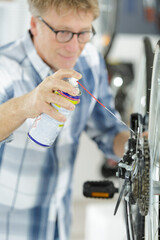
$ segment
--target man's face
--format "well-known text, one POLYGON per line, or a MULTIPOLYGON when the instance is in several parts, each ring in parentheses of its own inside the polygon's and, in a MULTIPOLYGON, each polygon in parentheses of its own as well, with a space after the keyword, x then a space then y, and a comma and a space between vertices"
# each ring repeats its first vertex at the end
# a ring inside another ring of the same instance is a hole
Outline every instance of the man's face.
MULTIPOLYGON (((47 26, 41 21, 37 18, 32 17, 31 22, 31 29, 33 36, 34 34, 33 41, 36 49, 38 53, 43 60, 45 62, 55 71, 61 68, 69 69, 73 68, 75 64, 77 59, 80 55, 85 46, 86 45, 78 42, 78 36, 74 35, 70 41, 66 43, 59 43, 56 39, 56 34, 47 26)), ((93 14, 89 12, 85 12, 81 11, 77 13, 71 10, 68 14, 58 15, 54 9, 51 9, 48 13, 43 16, 43 18, 55 31, 61 30, 65 30, 78 33, 79 32, 87 31, 91 30, 92 23, 93 19, 93 14)))

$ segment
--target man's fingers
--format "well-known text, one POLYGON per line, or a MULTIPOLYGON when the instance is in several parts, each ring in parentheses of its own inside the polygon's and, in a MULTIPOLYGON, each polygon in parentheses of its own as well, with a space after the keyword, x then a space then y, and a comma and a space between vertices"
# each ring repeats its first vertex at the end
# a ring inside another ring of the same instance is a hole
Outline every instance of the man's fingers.
MULTIPOLYGON (((73 96, 77 96, 79 92, 77 88, 72 86, 71 84, 66 81, 63 81, 67 78, 75 77, 78 81, 82 76, 81 74, 73 70, 63 69, 61 69, 52 75, 46 78, 36 89, 35 94, 36 103, 39 113, 43 112, 51 116, 59 121, 65 121, 65 117, 56 110, 51 104, 56 104, 63 108, 64 108, 71 111, 75 109, 75 105, 68 100, 68 99, 57 94, 56 91, 60 90, 60 91, 68 93, 68 94, 73 96)), ((77 104, 81 101, 77 100, 77 104)))
POLYGON ((56 120, 60 122, 65 122, 67 120, 66 117, 62 114, 56 109, 51 105, 47 104, 46 103, 45 112, 43 112, 47 114, 56 120))
POLYGON ((56 104, 63 108, 67 109, 71 111, 75 109, 75 105, 65 98, 61 96, 57 95, 59 94, 53 93, 49 93, 51 94, 48 94, 47 98, 47 102, 49 103, 56 104))
POLYGON ((53 91, 59 90, 63 92, 65 92, 73 96, 77 96, 78 94, 78 92, 76 88, 74 87, 69 83, 63 80, 66 78, 73 78, 73 77, 77 79, 77 82, 81 77, 82 79, 82 75, 79 73, 73 70, 66 70, 62 69, 60 70, 59 70, 55 73, 52 75, 48 77, 48 82, 49 88, 53 91))

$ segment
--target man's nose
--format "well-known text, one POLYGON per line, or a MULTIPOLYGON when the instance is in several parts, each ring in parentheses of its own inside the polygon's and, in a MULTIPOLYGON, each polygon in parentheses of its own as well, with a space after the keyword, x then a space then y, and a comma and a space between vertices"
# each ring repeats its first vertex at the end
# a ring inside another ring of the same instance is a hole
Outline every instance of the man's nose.
POLYGON ((71 40, 67 43, 66 48, 67 50, 72 51, 77 51, 79 49, 79 45, 78 36, 77 34, 74 34, 71 40))

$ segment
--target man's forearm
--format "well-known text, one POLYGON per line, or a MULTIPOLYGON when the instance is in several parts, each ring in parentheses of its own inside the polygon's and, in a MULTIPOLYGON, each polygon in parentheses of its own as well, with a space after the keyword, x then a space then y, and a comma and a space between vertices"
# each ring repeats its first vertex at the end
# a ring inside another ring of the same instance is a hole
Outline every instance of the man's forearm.
POLYGON ((14 98, 10 100, 5 103, 0 105, 0 141, 4 140, 6 138, 16 129, 26 120, 25 114, 25 110, 23 107, 23 101, 22 103, 23 97, 18 97, 20 98, 14 98))
POLYGON ((131 134, 127 131, 123 131, 125 132, 122 132, 116 135, 114 141, 114 152, 118 157, 122 157, 125 151, 125 143, 127 142, 130 135, 131 134))

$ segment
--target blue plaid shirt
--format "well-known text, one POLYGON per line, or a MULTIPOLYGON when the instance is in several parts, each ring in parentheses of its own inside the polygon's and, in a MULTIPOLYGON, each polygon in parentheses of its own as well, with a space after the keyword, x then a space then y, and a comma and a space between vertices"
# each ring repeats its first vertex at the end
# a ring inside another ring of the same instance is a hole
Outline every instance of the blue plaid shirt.
MULTIPOLYGON (((0 240, 51 240, 55 239, 55 226, 58 226, 59 236, 59 240, 65 240, 69 239, 69 228, 71 221, 71 209, 70 209, 72 189, 72 177, 79 140, 82 131, 86 131, 90 138, 94 140, 107 157, 115 157, 113 151, 113 141, 116 134, 125 129, 122 125, 89 95, 85 90, 81 89, 82 94, 80 103, 68 120, 51 148, 45 148, 38 145, 31 141, 26 135, 35 119, 28 119, 4 141, 0 143, 0 240)), ((9 44, 0 48, 0 104, 1 104, 12 98, 20 96, 32 90, 53 71, 42 60, 36 52, 29 33, 27 33, 25 37, 15 42, 9 44)), ((115 114, 114 103, 107 81, 107 73, 103 59, 98 53, 93 45, 88 43, 83 51, 76 64, 74 69, 81 73, 83 77, 80 81, 92 94, 115 114)))

